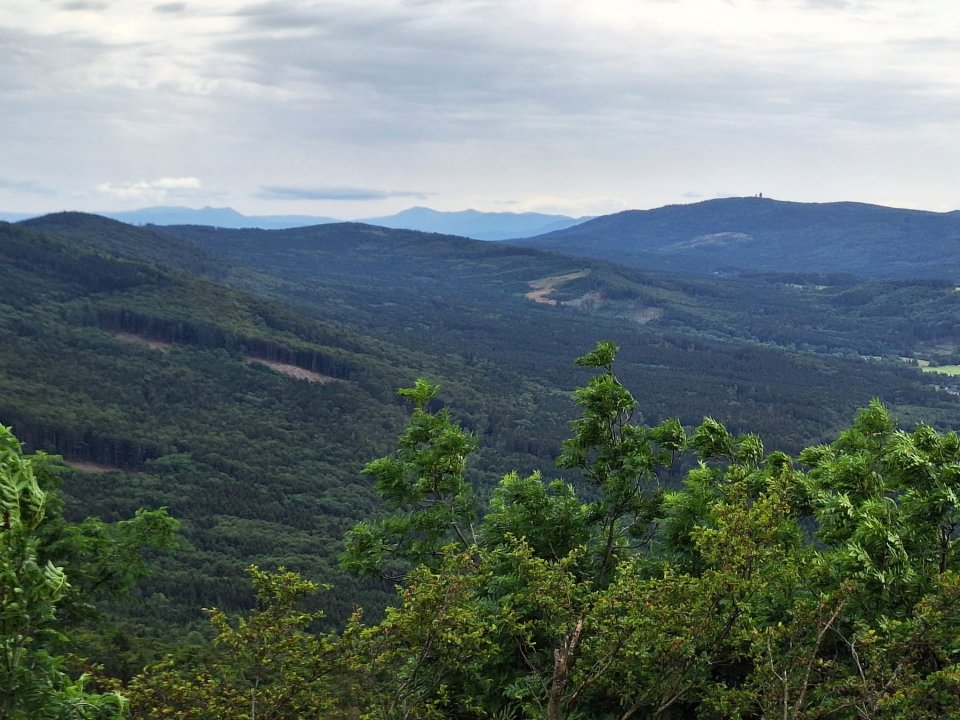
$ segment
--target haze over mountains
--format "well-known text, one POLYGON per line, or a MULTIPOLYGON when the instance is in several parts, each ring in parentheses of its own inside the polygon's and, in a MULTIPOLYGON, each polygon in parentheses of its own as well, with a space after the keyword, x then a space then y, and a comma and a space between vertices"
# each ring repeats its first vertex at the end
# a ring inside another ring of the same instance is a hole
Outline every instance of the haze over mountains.
MULTIPOLYGON (((355 221, 390 228, 442 233, 483 240, 499 240, 533 236, 569 227, 586 219, 539 213, 483 212, 472 210, 445 212, 423 207, 414 207, 392 215, 359 219, 355 221)), ((343 220, 325 216, 301 215, 244 215, 231 208, 204 207, 199 209, 177 206, 158 206, 129 211, 103 212, 99 215, 133 225, 199 225, 235 229, 247 228, 282 229, 343 222, 343 220)), ((0 213, 0 220, 17 222, 34 216, 21 213, 0 213)))
MULTIPOLYGON (((539 249, 615 262, 642 269, 729 275, 745 272, 787 272, 848 273, 862 277, 908 279, 927 278, 960 279, 960 211, 939 213, 850 202, 798 203, 755 197, 718 199, 646 210, 631 210, 590 219, 537 213, 491 213, 475 211, 443 212, 423 207, 410 208, 394 215, 366 218, 354 221, 388 228, 445 234, 484 240, 506 240, 539 249)), ((198 225, 225 228, 287 229, 342 222, 331 217, 304 215, 244 215, 230 208, 154 207, 103 215, 133 225, 198 225)), ((23 214, 0 214, 0 219, 22 220, 23 214)))

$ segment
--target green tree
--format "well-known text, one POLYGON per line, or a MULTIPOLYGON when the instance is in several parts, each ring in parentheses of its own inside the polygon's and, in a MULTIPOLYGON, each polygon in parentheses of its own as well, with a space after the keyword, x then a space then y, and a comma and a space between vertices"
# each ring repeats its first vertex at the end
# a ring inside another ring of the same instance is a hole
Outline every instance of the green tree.
POLYGON ((0 671, 0 717, 4 720, 31 720, 43 718, 99 718, 120 717, 125 701, 118 693, 86 693, 87 675, 72 678, 66 671, 66 658, 56 650, 64 644, 63 624, 57 612, 70 591, 68 579, 62 568, 43 558, 42 526, 47 515, 49 495, 41 489, 38 478, 46 461, 44 456, 26 456, 10 430, 0 424, 0 577, 0 652, 3 656, 0 671))
MULTIPOLYGON (((599 371, 574 397, 582 409, 558 464, 584 476, 592 502, 582 502, 571 484, 511 473, 500 482, 475 535, 460 534, 449 510, 463 486, 447 482, 447 495, 410 494, 383 523, 399 535, 377 546, 379 559, 399 550, 404 561, 417 563, 383 622, 368 627, 357 614, 343 635, 342 653, 357 681, 356 708, 363 718, 597 718, 776 717, 787 719, 951 717, 960 683, 960 618, 956 611, 957 437, 922 425, 909 432, 899 430, 880 403, 872 403, 833 444, 804 450, 800 465, 782 452, 766 456, 759 436, 733 434, 711 417, 688 433, 674 419, 649 428, 641 424, 634 399, 612 372, 617 347, 604 342, 577 362, 599 371), (426 554, 407 553, 403 533, 430 528, 426 554), (693 465, 678 486, 666 491, 670 474, 684 450, 692 454, 693 465)), ((411 445, 409 431, 402 436, 401 455, 410 465, 385 464, 387 478, 409 478, 379 488, 415 487, 419 478, 435 476, 461 454, 432 453, 433 442, 411 445)), ((460 436, 446 415, 427 438, 447 432, 460 436)))
POLYGON ((960 520, 960 440, 953 431, 942 435, 923 423, 909 433, 897 428, 887 409, 877 400, 868 407, 859 412, 852 426, 833 443, 806 449, 800 454, 800 461, 810 466, 805 488, 806 500, 818 524, 818 536, 829 547, 824 560, 838 577, 855 580, 861 589, 855 602, 866 619, 888 614, 899 616, 911 613, 916 602, 934 587, 942 572, 958 569, 956 529, 960 520))
POLYGON ((466 548, 476 541, 474 526, 477 519, 477 504, 464 474, 468 457, 477 447, 476 439, 455 422, 446 408, 433 412, 429 407, 440 387, 419 378, 414 387, 399 390, 399 394, 413 401, 414 408, 410 421, 400 437, 398 451, 393 455, 380 458, 367 464, 362 472, 375 478, 375 488, 394 513, 378 521, 360 523, 347 534, 346 549, 341 558, 343 567, 362 574, 385 574, 399 578, 410 563, 435 565, 442 560, 442 548, 451 538, 466 548))
POLYGON ((232 620, 218 609, 207 612, 217 633, 215 658, 195 668, 179 667, 171 657, 149 668, 131 681, 127 689, 131 702, 131 717, 136 718, 174 717, 184 720, 275 720, 309 718, 335 718, 344 716, 342 697, 350 695, 344 674, 337 672, 335 637, 315 632, 315 625, 324 615, 298 609, 298 604, 318 591, 318 585, 282 568, 273 574, 251 566, 249 570, 257 597, 257 608, 248 617, 232 620))
POLYGON ((556 462, 560 467, 579 470, 600 495, 588 508, 588 520, 595 536, 591 543, 596 568, 596 579, 601 583, 609 581, 623 552, 649 541, 653 521, 660 515, 663 488, 662 475, 671 469, 679 454, 686 446, 686 434, 677 420, 668 420, 651 429, 641 424, 636 401, 614 374, 613 365, 619 347, 609 342, 599 342, 594 350, 576 359, 576 365, 601 371, 574 393, 574 400, 582 408, 582 415, 572 423, 573 435, 563 443, 563 452, 556 462))
POLYGON ((909 433, 898 430, 879 402, 865 409, 835 443, 801 453, 807 471, 782 452, 766 456, 757 435, 734 435, 710 417, 689 433, 675 420, 644 427, 633 398, 612 373, 616 347, 602 342, 579 362, 599 372, 574 396, 582 410, 559 463, 583 475, 591 501, 582 502, 572 484, 509 472, 495 489, 481 521, 463 471, 475 441, 442 410, 434 410, 436 387, 422 381, 407 391, 415 407, 397 453, 366 466, 393 513, 352 533, 343 561, 352 568, 402 576, 397 602, 378 623, 366 624, 359 609, 339 637, 312 629, 319 616, 298 611, 295 604, 317 587, 290 573, 254 573, 259 609, 246 619, 231 621, 222 613, 210 613, 219 636, 215 657, 193 667, 168 661, 146 672, 130 686, 135 717, 234 718, 350 717, 374 720, 639 718, 866 718, 951 717, 960 683, 960 622, 954 534, 958 441, 922 425, 909 433), (674 489, 666 490, 669 475, 683 452, 690 452, 690 469, 674 489))

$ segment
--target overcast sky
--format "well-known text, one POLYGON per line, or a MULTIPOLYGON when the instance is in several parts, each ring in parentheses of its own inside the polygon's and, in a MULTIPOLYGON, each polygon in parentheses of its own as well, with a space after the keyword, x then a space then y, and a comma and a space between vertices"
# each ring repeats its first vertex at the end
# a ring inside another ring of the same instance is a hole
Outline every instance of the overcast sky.
POLYGON ((348 218, 385 214, 418 204, 442 210, 537 211, 581 215, 755 193, 796 201, 851 200, 940 211, 960 208, 960 3, 955 0, 343 0, 1 0, 0 16, 0 211, 119 210, 153 205, 230 206, 246 214, 303 213, 348 218))

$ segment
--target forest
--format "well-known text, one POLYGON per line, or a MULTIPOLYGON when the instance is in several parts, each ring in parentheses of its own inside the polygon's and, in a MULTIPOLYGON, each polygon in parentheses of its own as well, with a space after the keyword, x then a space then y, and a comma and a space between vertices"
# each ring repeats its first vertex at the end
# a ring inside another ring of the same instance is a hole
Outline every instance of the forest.
POLYGON ((64 522, 46 457, 25 455, 9 430, 0 430, 0 488, 5 509, 0 541, 5 580, 0 602, 5 660, 0 689, 0 717, 355 718, 957 718, 960 687, 960 583, 956 550, 960 438, 923 424, 902 430, 879 400, 865 406, 832 442, 805 448, 795 456, 766 449, 758 434, 733 434, 710 416, 688 431, 675 419, 642 425, 636 400, 615 374, 616 344, 602 341, 575 362, 592 374, 574 395, 579 411, 556 464, 582 473, 583 489, 534 474, 506 473, 486 500, 474 493, 465 472, 478 442, 438 400, 439 387, 422 379, 400 393, 414 408, 394 450, 364 467, 390 511, 351 529, 340 562, 352 572, 390 578, 398 594, 381 618, 368 619, 359 606, 342 626, 323 630, 322 613, 302 609, 298 603, 324 588, 288 569, 248 568, 257 603, 239 618, 215 608, 205 611, 217 637, 201 649, 167 656, 123 683, 89 668, 77 677, 69 672, 80 660, 67 654, 70 617, 87 612, 96 587, 110 578, 110 593, 122 593, 142 572, 142 545, 163 546, 177 523, 160 511, 113 524, 64 522))
POLYGON ((351 224, 273 231, 133 227, 89 215, 63 213, 0 228, 0 424, 5 426, 4 554, 10 593, 2 598, 8 656, 5 717, 300 717, 694 717, 772 716, 770 678, 782 676, 780 716, 897 713, 956 671, 956 617, 941 613, 954 567, 952 433, 960 414, 950 379, 918 368, 958 361, 957 294, 947 281, 875 281, 824 273, 745 273, 733 278, 656 273, 495 243, 351 224), (772 584, 739 590, 711 546, 747 547, 748 526, 766 502, 778 511, 768 555, 743 559, 772 584), (715 643, 678 646, 674 690, 645 685, 672 643, 715 616, 729 623, 715 643), (588 397, 594 382, 623 394, 605 440, 588 397), (903 436, 919 448, 907 454, 939 478, 924 500, 909 495, 903 436), (892 658, 930 631, 932 653, 908 668, 892 658), (762 643, 810 671, 763 664, 762 643), (886 428, 873 446, 854 439, 870 417, 886 428), (613 346, 601 344, 576 369, 570 359, 609 337, 621 345, 613 375, 613 346), (868 580, 864 557, 892 576, 868 580), (829 620, 821 638, 792 634, 829 620), (649 603, 650 625, 636 618, 641 596, 649 603), (548 304, 528 299, 549 280, 548 304), (648 688, 632 699, 618 693, 629 684, 648 688), (932 626, 903 626, 928 612, 932 626), (836 460, 829 479, 818 451, 836 460), (669 625, 663 599, 679 609, 669 625), (854 479, 853 455, 867 467, 854 479), (220 705, 203 705, 213 686, 220 705))

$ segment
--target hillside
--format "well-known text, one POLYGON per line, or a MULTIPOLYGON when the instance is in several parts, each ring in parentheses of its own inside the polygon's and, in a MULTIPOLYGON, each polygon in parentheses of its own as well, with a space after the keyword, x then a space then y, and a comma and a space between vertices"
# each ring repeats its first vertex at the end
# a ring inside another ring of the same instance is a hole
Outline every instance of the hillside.
POLYGON ((627 211, 590 220, 576 226, 516 242, 524 246, 613 261, 640 268, 726 274, 748 271, 848 273, 875 278, 942 278, 952 280, 960 279, 960 214, 907 210, 848 202, 818 204, 787 202, 752 197, 720 199, 643 211, 627 211))
POLYGON ((729 280, 653 274, 506 245, 350 223, 280 231, 234 231, 201 227, 137 228, 93 216, 68 213, 0 227, 0 422, 12 426, 30 447, 60 453, 81 467, 62 486, 72 513, 124 517, 140 506, 166 506, 185 522, 184 552, 161 560, 160 570, 127 617, 153 632, 193 620, 200 606, 243 607, 251 600, 241 570, 247 563, 284 564, 335 586, 321 601, 333 620, 343 619, 357 601, 374 608, 386 600, 381 588, 361 584, 335 567, 341 534, 355 522, 381 510, 359 468, 390 447, 407 411, 394 390, 423 376, 442 383, 441 399, 481 442, 469 479, 485 488, 510 469, 562 475, 552 466, 575 410, 568 394, 585 376, 570 360, 599 339, 614 338, 622 345, 620 376, 634 391, 649 422, 674 414, 690 427, 710 413, 736 430, 760 430, 771 447, 794 450, 827 437, 872 397, 882 396, 905 421, 923 417, 942 426, 960 424, 956 397, 936 389, 937 381, 902 362, 867 360, 862 356, 935 349, 945 363, 956 351, 957 292, 944 284, 859 283, 850 279, 767 276, 729 280))
MULTIPOLYGON (((189 268, 197 264, 190 252, 206 259, 207 275, 243 291, 275 301, 322 320, 405 347, 418 373, 444 380, 448 398, 500 442, 526 444, 507 423, 490 421, 490 390, 510 395, 510 387, 571 389, 575 384, 567 364, 578 348, 605 337, 615 337, 634 353, 635 365, 623 371, 634 386, 653 386, 645 405, 654 416, 674 410, 693 423, 710 406, 736 426, 749 426, 756 402, 776 408, 766 434, 784 446, 797 447, 824 432, 824 425, 843 422, 845 411, 880 393, 892 402, 897 393, 922 391, 929 380, 902 364, 864 365, 863 357, 908 356, 951 362, 959 351, 957 321, 960 298, 949 283, 862 283, 848 276, 760 275, 733 280, 649 273, 511 246, 410 231, 396 231, 352 223, 273 231, 216 229, 197 226, 143 229, 78 215, 72 231, 65 228, 64 215, 35 220, 52 225, 61 236, 92 247, 106 247, 104 237, 130 232, 130 239, 120 244, 138 255, 152 257, 166 242, 179 251, 169 256, 189 268), (816 421, 804 411, 799 426, 796 409, 811 402, 828 376, 840 376, 836 388, 824 389, 823 412, 816 421), (557 304, 534 303, 526 297, 537 284, 556 275, 566 277, 547 299, 557 304), (696 387, 695 399, 676 401, 679 387, 696 387), (799 379, 793 391, 774 380, 788 373, 799 379), (90 233, 89 222, 104 224, 104 233, 90 233), (843 378, 849 374, 864 378, 862 387, 843 378), (736 399, 749 387, 750 404, 736 399)), ((544 435, 563 433, 565 401, 551 402, 548 414, 530 407, 544 435)), ((933 394, 906 404, 937 405, 942 397, 933 394)), ((541 405, 554 395, 551 390, 534 401, 541 405)), ((536 455, 548 459, 550 451, 540 446, 536 455)))
MULTIPOLYGON (((58 453, 87 471, 70 476, 63 486, 72 515, 96 514, 112 519, 130 516, 136 508, 165 506, 184 522, 184 548, 176 557, 165 558, 134 615, 155 628, 197 617, 201 605, 241 606, 249 600, 241 575, 248 562, 283 563, 336 581, 343 594, 325 598, 334 617, 351 611, 354 596, 370 594, 336 569, 335 552, 343 530, 376 509, 369 486, 356 478, 364 459, 388 446, 390 436, 403 422, 404 410, 392 389, 415 379, 417 361, 402 349, 304 317, 194 276, 131 259, 112 257, 31 229, 3 224, 0 229, 0 416, 30 448, 58 453)), ((163 252, 164 241, 153 237, 154 251, 163 252)), ((99 230, 123 231, 108 221, 99 230)))

